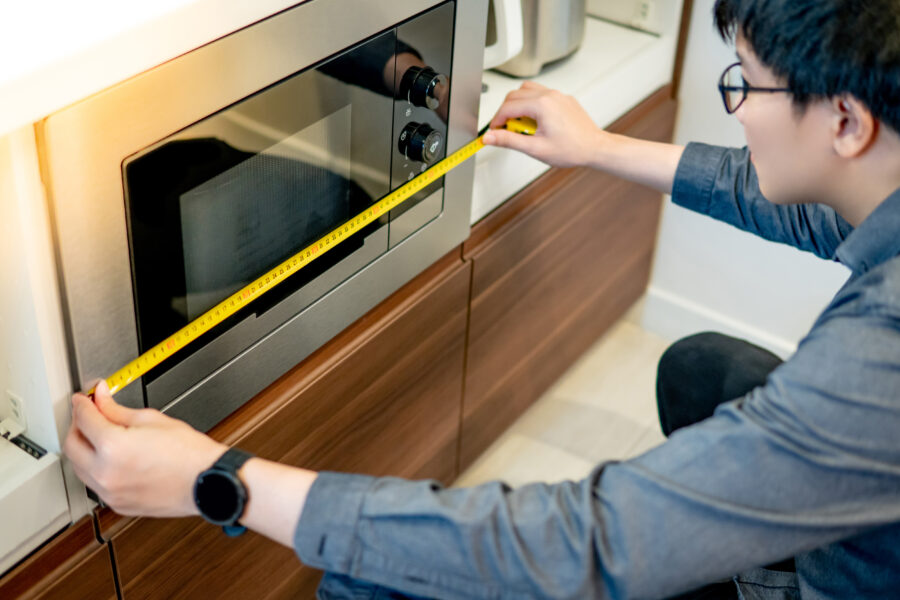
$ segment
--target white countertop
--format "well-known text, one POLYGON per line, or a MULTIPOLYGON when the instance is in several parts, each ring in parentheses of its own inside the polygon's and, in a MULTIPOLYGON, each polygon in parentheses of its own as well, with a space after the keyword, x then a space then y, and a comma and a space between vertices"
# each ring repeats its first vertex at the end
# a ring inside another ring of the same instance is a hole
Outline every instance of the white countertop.
MULTIPOLYGON (((659 36, 616 25, 594 18, 588 18, 583 45, 572 56, 548 68, 532 80, 572 95, 583 105, 596 123, 604 128, 662 86, 670 82, 673 70, 676 41, 674 36, 666 35, 659 36)), ((471 220, 473 224, 550 168, 546 165, 517 152, 489 147, 476 154, 476 171, 471 220)), ((482 96, 479 121, 480 127, 488 123, 509 91, 518 88, 523 80, 490 71, 485 73, 484 82, 489 88, 482 96)))
POLYGON ((0 7, 0 102, 0 135, 34 122, 59 109, 299 2, 294 0, 156 0, 141 2, 134 0, 7 0, 0 7))

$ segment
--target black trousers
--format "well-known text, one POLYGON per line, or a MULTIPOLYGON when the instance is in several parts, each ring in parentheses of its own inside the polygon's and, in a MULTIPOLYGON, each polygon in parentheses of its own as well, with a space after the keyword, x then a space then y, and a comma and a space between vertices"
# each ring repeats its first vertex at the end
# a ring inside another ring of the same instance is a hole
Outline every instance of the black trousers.
POLYGON ((666 437, 678 429, 701 421, 711 416, 719 404, 742 396, 765 383, 767 377, 782 361, 774 354, 749 342, 712 332, 706 332, 684 338, 671 345, 660 359, 657 372, 657 403, 661 427, 666 437))
MULTIPOLYGON (((671 345, 660 359, 657 372, 657 405, 661 427, 666 437, 678 429, 701 421, 711 416, 718 405, 742 396, 765 383, 767 376, 783 361, 769 351, 742 340, 711 332, 706 332, 684 338, 671 345)), ((738 598, 734 583, 730 580, 712 584, 674 597, 669 600, 730 600, 738 598)), ((793 560, 767 567, 776 570, 793 570, 793 560)))

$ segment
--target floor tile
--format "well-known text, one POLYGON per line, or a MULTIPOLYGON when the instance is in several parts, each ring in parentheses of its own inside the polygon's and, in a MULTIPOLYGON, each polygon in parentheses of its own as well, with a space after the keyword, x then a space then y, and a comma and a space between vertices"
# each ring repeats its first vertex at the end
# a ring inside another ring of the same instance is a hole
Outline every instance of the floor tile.
POLYGON ((465 487, 499 479, 514 487, 537 481, 551 483, 567 480, 579 480, 585 477, 594 466, 592 462, 549 444, 515 433, 509 432, 494 443, 453 485, 465 487))
POLYGON ((624 415, 599 407, 581 403, 564 401, 549 397, 537 403, 514 424, 512 431, 555 446, 584 459, 597 463, 607 460, 624 458, 629 448, 634 447, 646 433, 646 427, 624 415))
POLYGON ((554 398, 589 404, 618 413, 646 426, 654 425, 657 420, 655 397, 656 366, 660 357, 668 346, 668 342, 627 321, 620 321, 583 356, 546 394, 554 398))
POLYGON ((657 361, 670 343, 644 330, 639 325, 640 301, 594 345, 457 480, 456 485, 473 485, 486 481, 499 479, 516 486, 535 481, 551 482, 581 479, 601 462, 628 458, 642 453, 665 441, 658 424, 655 397, 655 377, 657 361))

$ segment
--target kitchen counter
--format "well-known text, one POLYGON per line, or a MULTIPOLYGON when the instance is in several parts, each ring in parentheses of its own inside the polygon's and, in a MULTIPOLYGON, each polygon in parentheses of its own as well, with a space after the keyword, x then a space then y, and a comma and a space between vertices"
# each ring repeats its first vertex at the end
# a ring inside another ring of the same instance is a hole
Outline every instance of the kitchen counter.
MULTIPOLYGON (((588 17, 584 42, 578 51, 571 56, 545 69, 534 81, 574 96, 585 108, 598 125, 606 127, 655 91, 671 81, 677 40, 675 34, 656 35, 588 17)), ((485 148, 476 157, 476 173, 473 196, 471 223, 473 224, 550 168, 546 165, 523 154, 499 148, 485 148)), ((487 71, 484 78, 487 89, 481 99, 479 125, 486 125, 496 112, 508 92, 518 88, 524 80, 507 76, 494 71, 487 71)))

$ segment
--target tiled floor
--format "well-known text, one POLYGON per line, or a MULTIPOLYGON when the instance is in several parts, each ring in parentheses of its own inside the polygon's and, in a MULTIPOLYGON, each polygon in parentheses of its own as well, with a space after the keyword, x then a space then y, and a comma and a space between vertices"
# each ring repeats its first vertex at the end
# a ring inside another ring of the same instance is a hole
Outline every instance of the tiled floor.
POLYGON ((582 479, 598 462, 635 456, 665 440, 658 425, 655 400, 655 376, 657 361, 670 342, 641 329, 636 318, 641 305, 637 306, 614 326, 549 390, 457 480, 456 485, 468 486, 499 478, 513 486, 535 481, 553 482, 568 479, 582 479))

